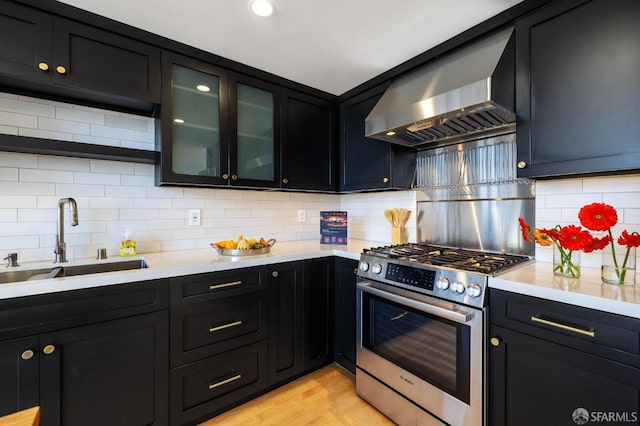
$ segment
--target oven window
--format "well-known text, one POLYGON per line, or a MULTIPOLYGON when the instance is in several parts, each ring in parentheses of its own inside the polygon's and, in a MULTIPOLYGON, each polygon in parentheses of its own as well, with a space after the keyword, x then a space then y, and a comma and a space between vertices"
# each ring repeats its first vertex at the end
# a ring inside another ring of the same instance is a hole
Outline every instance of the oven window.
POLYGON ((362 338, 364 347, 468 404, 470 390, 470 327, 389 301, 367 293, 363 293, 362 338))

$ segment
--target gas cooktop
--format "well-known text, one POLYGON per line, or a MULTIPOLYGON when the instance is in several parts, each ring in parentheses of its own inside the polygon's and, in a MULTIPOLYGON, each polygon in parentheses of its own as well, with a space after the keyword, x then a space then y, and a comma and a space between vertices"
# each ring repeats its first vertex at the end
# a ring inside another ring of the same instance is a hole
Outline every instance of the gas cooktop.
POLYGON ((414 263, 418 265, 430 265, 490 275, 495 275, 517 265, 531 260, 529 256, 486 252, 481 251, 424 244, 409 243, 401 245, 386 246, 364 249, 364 254, 396 260, 402 262, 414 263))

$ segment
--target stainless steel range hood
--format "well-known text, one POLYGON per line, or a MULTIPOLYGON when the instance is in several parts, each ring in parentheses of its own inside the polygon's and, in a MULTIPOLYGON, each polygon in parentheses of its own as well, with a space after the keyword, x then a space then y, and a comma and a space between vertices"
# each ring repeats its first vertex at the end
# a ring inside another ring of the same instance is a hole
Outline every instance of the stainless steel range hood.
POLYGON ((366 136, 419 149, 429 146, 451 143, 509 132, 515 128, 514 97, 514 53, 513 28, 511 27, 466 46, 431 63, 392 83, 366 119, 365 126, 366 136))

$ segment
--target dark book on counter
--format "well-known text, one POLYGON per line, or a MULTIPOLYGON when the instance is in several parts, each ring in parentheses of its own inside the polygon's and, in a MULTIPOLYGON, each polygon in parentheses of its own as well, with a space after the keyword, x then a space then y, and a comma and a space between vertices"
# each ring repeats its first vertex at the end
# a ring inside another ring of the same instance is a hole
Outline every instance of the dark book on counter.
POLYGON ((343 211, 321 211, 320 213, 321 219, 320 224, 321 244, 332 244, 347 245, 347 227, 348 223, 347 216, 347 212, 343 211))

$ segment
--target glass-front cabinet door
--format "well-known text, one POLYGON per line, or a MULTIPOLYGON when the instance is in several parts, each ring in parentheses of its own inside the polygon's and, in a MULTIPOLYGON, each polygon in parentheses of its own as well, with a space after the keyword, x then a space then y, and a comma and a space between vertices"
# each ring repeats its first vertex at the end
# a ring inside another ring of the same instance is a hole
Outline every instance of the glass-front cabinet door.
POLYGON ((279 87, 249 77, 232 74, 230 80, 230 129, 232 142, 230 148, 231 185, 258 187, 279 187, 280 158, 279 153, 280 144, 279 129, 276 125, 279 119, 279 87))
POLYGON ((228 71, 185 57, 163 52, 163 76, 169 76, 163 81, 161 121, 161 174, 155 178, 159 183, 228 184, 229 173, 228 160, 229 145, 228 128, 228 71))

